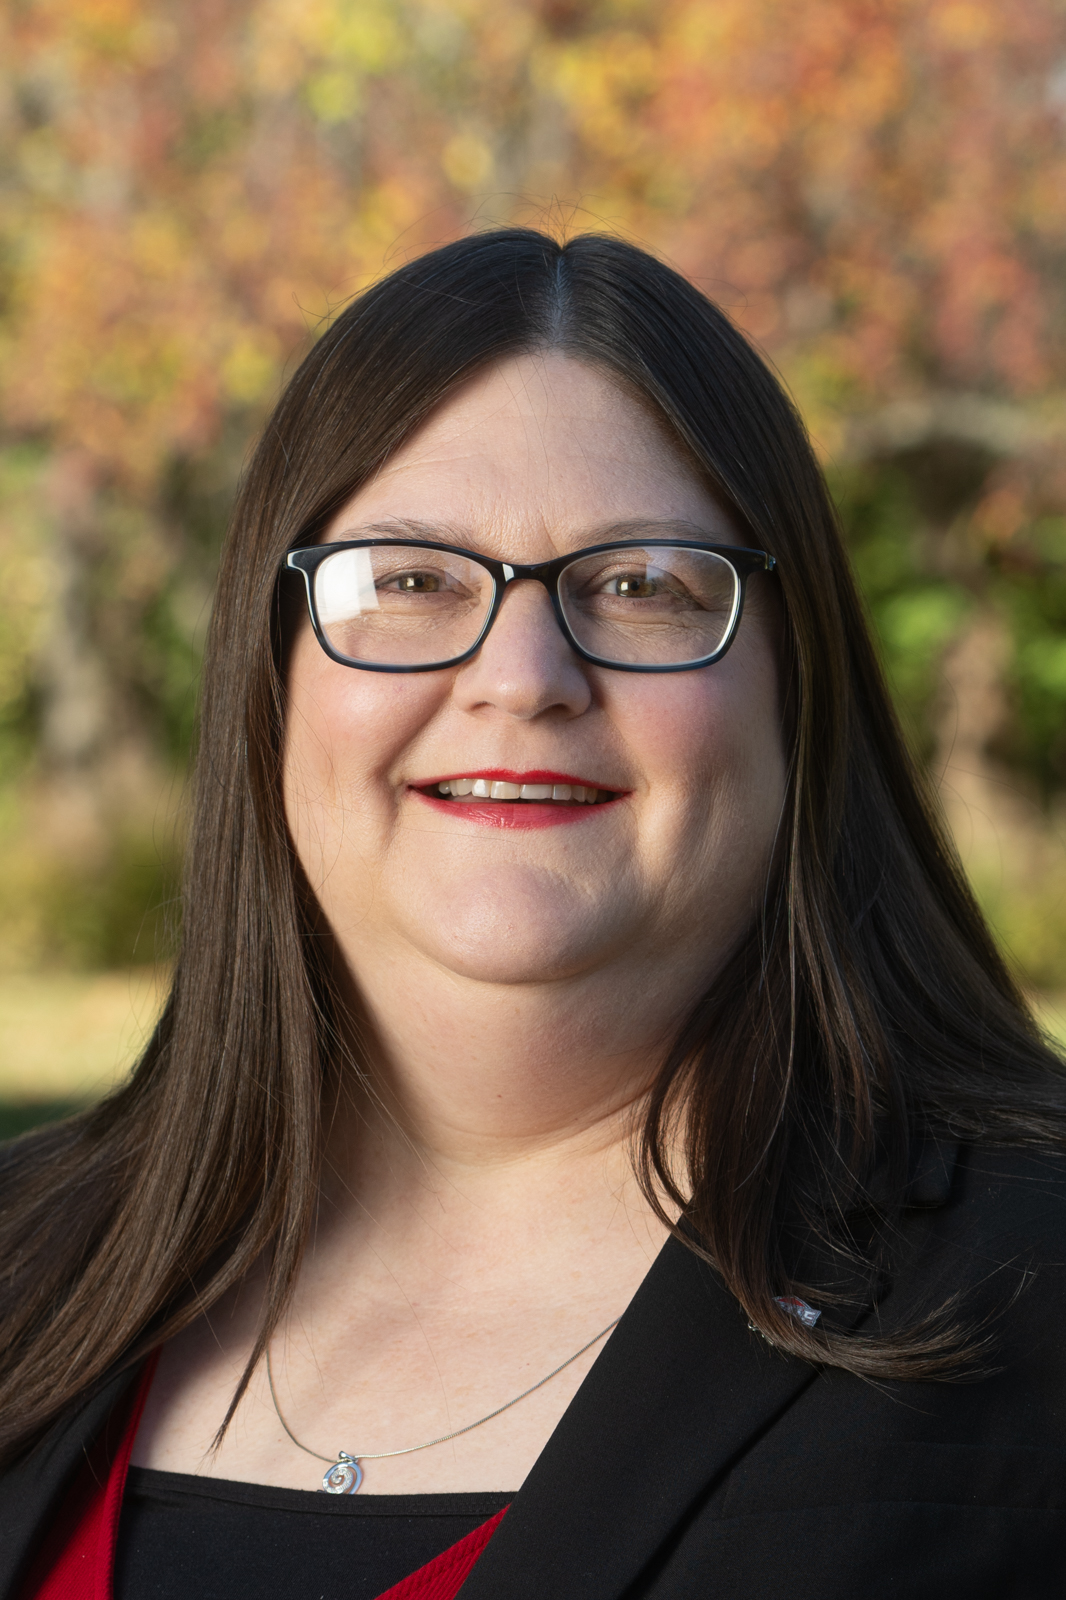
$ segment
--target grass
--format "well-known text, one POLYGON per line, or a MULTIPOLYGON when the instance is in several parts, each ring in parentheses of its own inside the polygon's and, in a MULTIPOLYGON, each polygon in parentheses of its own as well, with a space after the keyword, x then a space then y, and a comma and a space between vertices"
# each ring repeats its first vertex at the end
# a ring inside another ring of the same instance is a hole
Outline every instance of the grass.
POLYGON ((66 973, 19 973, 0 976, 0 1140, 10 1138, 40 1124, 64 1116, 101 1096, 126 1075, 151 1031, 166 992, 167 969, 142 967, 126 971, 90 974, 66 973))
POLYGON ((0 1103, 0 1142, 12 1139, 34 1128, 72 1114, 83 1107, 84 1101, 46 1100, 12 1104, 0 1103))

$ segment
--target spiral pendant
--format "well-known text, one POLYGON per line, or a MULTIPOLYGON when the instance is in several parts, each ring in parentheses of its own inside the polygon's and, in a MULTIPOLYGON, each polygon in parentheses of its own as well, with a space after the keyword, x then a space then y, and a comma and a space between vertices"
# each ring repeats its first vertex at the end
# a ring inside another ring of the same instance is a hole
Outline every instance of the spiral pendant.
POLYGON ((357 1460, 342 1450, 336 1462, 324 1476, 322 1482, 322 1492, 335 1495, 354 1494, 359 1491, 363 1478, 363 1472, 357 1460))

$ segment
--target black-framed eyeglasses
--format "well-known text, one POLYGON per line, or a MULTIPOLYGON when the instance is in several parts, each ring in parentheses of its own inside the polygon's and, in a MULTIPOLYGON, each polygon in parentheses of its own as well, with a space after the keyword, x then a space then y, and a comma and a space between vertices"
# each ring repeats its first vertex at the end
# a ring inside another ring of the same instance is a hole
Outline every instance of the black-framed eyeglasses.
POLYGON ((752 572, 774 570, 775 558, 761 551, 703 542, 655 539, 598 544, 532 566, 508 563, 456 546, 430 541, 372 538, 291 548, 284 565, 303 574, 312 624, 322 649, 338 664, 378 672, 434 671, 459 665, 477 652, 497 617, 508 584, 527 579, 546 587, 559 625, 573 651, 589 663, 622 671, 674 672, 707 666, 722 658, 735 638, 743 608, 746 580, 752 572))

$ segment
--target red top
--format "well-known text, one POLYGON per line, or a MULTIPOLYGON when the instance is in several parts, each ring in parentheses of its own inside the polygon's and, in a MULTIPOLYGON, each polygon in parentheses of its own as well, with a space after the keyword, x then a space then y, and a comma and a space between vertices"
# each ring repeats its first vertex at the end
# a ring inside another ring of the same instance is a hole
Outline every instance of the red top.
MULTIPOLYGON (((20 1600, 113 1600, 114 1557, 123 1496, 134 1440, 159 1356, 149 1358, 139 1383, 124 1404, 116 1408, 103 1435, 86 1454, 86 1461, 62 1503, 49 1538, 32 1565, 20 1593, 20 1600)), ((425 1565, 388 1589, 378 1600, 453 1600, 506 1512, 505 1508, 425 1565)))

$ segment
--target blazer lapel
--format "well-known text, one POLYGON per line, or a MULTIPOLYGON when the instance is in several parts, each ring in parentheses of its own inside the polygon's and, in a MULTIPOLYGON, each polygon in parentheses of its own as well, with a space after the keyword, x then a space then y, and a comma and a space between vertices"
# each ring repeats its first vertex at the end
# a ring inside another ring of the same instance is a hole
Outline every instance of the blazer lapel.
MULTIPOLYGON (((749 1328, 744 1314, 712 1268, 676 1239, 669 1239, 572 1402, 460 1593, 466 1600, 619 1600, 688 1512, 819 1376, 818 1367, 780 1354, 749 1328)), ((907 1204, 936 1209, 947 1202, 958 1155, 956 1141, 928 1139, 917 1153, 907 1204)), ((851 1302, 826 1313, 837 1326, 857 1327, 871 1311, 869 1282, 833 1267, 833 1288, 851 1302)), ((812 1283, 821 1277, 815 1252, 808 1263, 812 1283)))
POLYGON ((743 1313, 710 1267, 674 1238, 667 1242, 460 1593, 467 1600, 619 1600, 685 1513, 817 1377, 816 1367, 780 1355, 748 1327, 743 1313))

